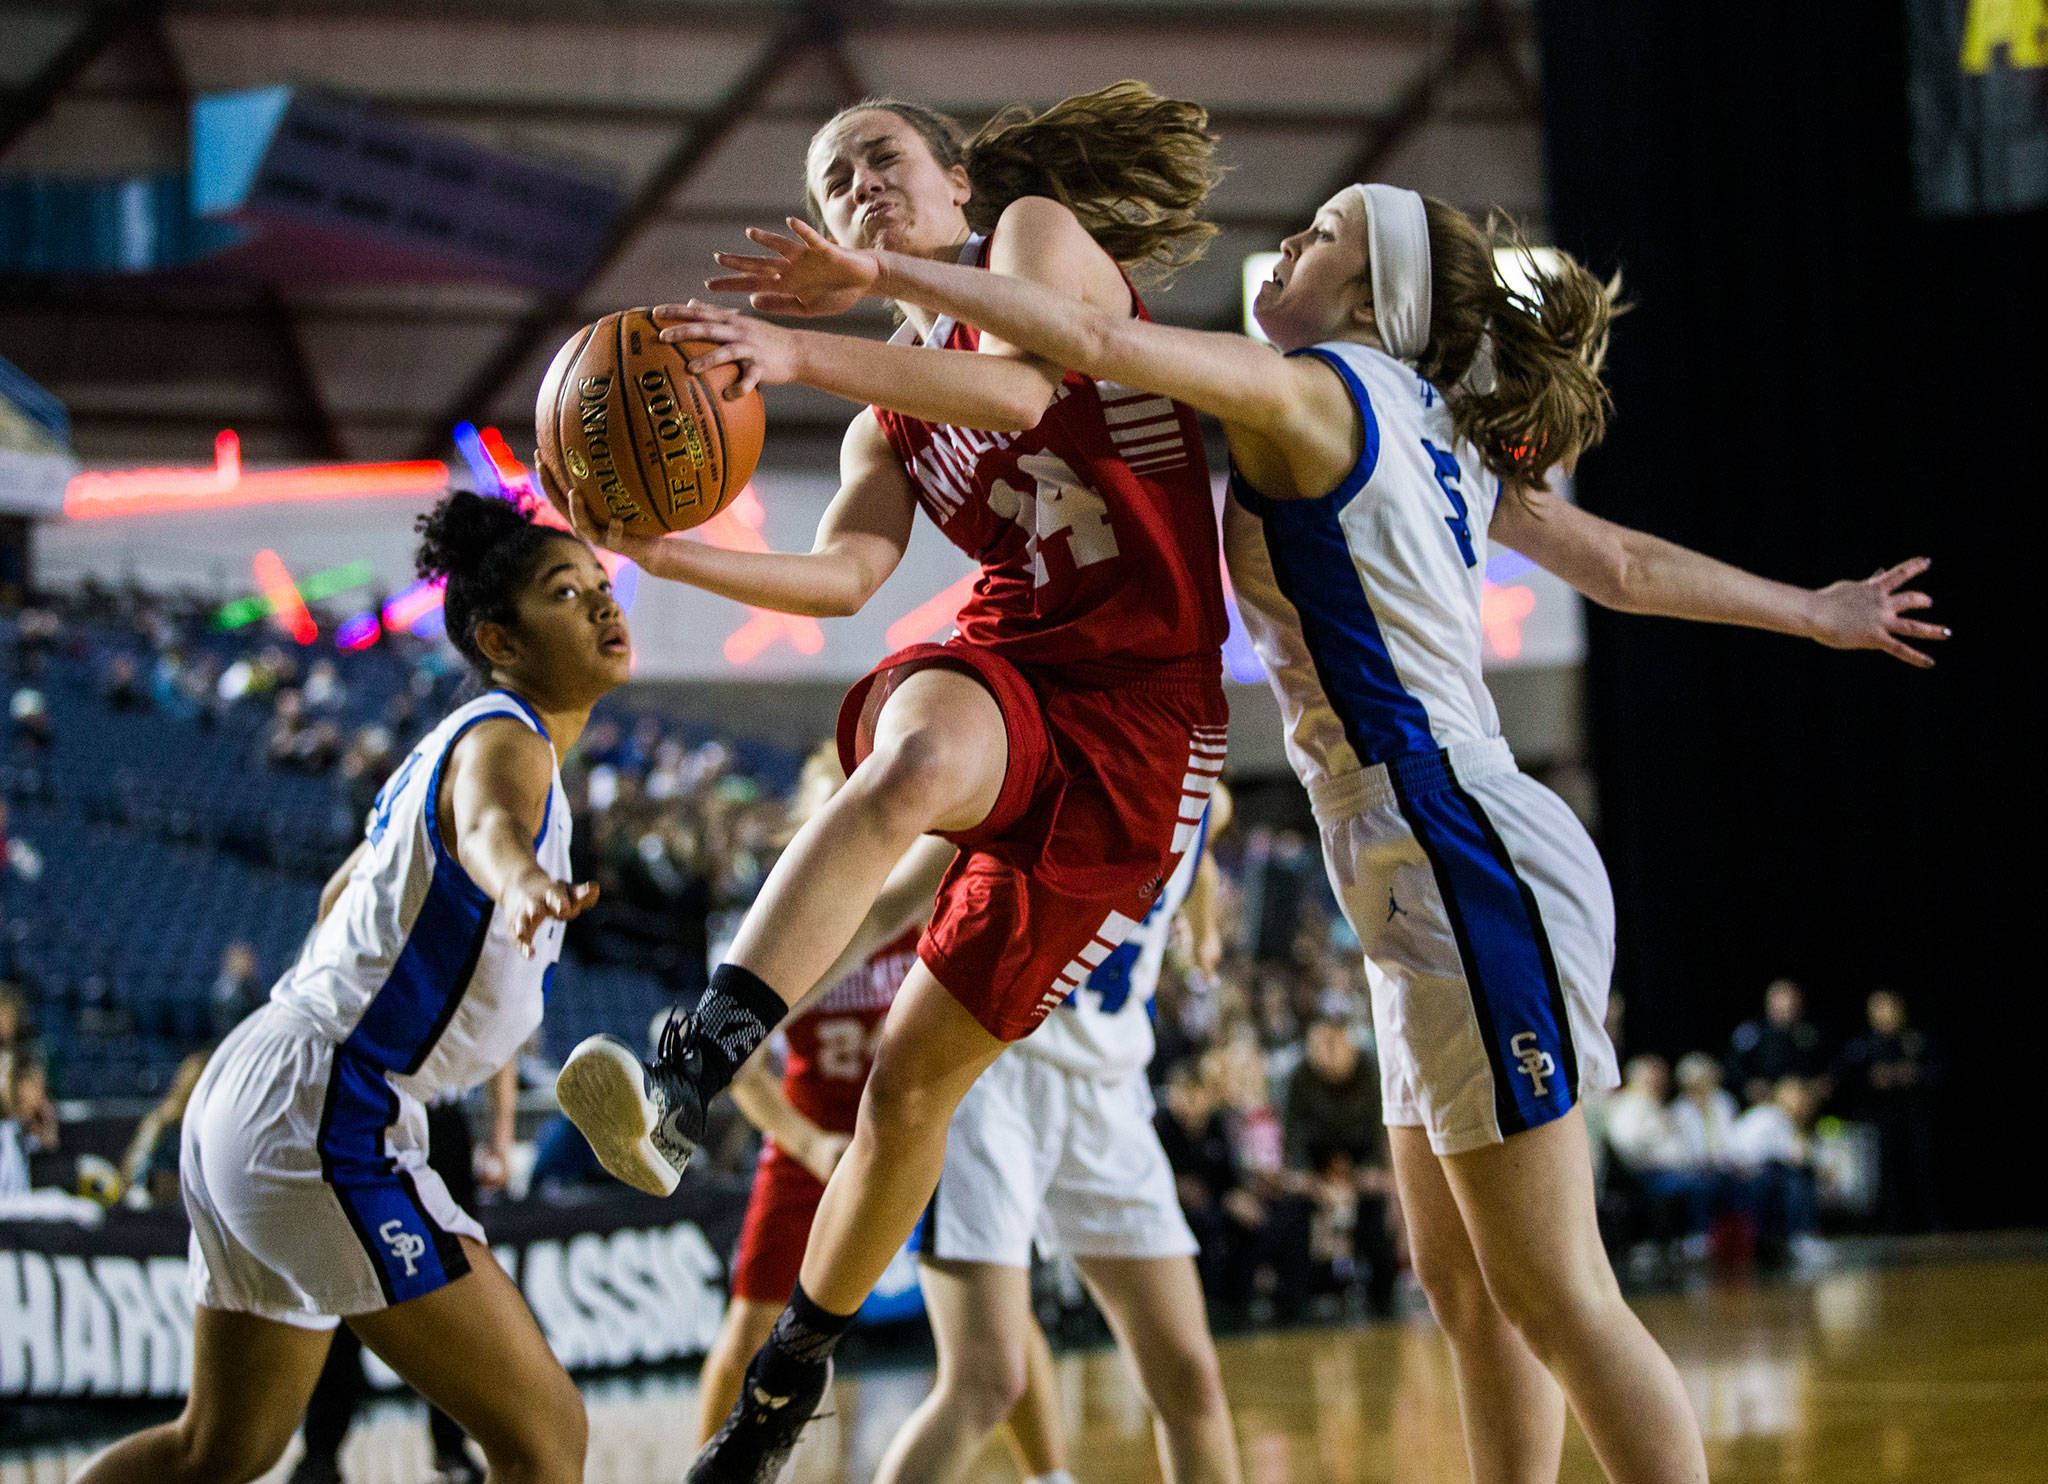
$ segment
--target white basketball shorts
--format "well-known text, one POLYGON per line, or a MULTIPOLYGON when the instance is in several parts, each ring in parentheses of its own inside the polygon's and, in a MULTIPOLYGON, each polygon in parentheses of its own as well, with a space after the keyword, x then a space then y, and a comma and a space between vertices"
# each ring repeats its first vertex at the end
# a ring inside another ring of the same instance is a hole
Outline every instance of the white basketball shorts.
POLYGON ((1488 1145, 1566 1114, 1586 1091, 1618 1085, 1616 1053, 1603 1025, 1614 955, 1614 909, 1606 872, 1590 837, 1562 799, 1517 771, 1506 742, 1494 740, 1412 755, 1311 787, 1330 881, 1363 946, 1371 986, 1387 1125, 1423 1127, 1438 1155, 1488 1145))
POLYGON ((950 1126, 942 1175, 915 1240, 921 1254, 947 1260, 1029 1267, 1033 1240, 1074 1257, 1166 1258, 1190 1255, 1198 1249, 1179 1205, 1174 1177, 1152 1124, 1153 1100, 1142 1070, 1110 1078, 1090 1078, 1013 1048, 986 1070, 958 1107, 950 1126))
POLYGON ((439 1289, 470 1270, 457 1234, 484 1240, 481 1226, 452 1200, 439 1176, 426 1166, 426 1111, 417 1099, 394 1090, 381 1072, 330 1041, 288 1008, 272 1003, 247 1019, 217 1048, 193 1094, 182 1125, 180 1181, 191 1226, 189 1273, 194 1303, 315 1329, 439 1289))

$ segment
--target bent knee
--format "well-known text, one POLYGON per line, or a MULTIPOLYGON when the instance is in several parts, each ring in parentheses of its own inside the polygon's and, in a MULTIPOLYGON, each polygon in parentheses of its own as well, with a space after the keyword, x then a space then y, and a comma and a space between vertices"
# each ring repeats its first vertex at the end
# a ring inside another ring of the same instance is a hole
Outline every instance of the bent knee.
POLYGON ((894 834, 920 833, 959 810, 977 790, 984 761, 962 746, 959 740, 927 728, 878 739, 875 749, 849 782, 843 807, 857 811, 876 827, 894 834))
POLYGON ((1539 1357, 1547 1359, 1574 1349, 1582 1339, 1612 1326, 1617 1317, 1615 1310, 1627 1308, 1610 1270, 1594 1273, 1489 1275, 1487 1287, 1493 1303, 1539 1357))
POLYGON ((1176 1348, 1146 1360, 1144 1379, 1147 1387, 1147 1398, 1157 1416, 1170 1424, 1227 1414, 1228 1404, 1214 1350, 1176 1348))
POLYGON ((581 1484, 588 1444, 588 1420, 582 1398, 564 1376, 564 1386, 542 1403, 528 1400, 516 1415, 503 1417, 473 1435, 487 1458, 491 1479, 529 1481, 533 1484, 581 1484))
POLYGON ((991 1430, 1008 1418, 1026 1392, 1027 1372, 1024 1355, 991 1347, 968 1362, 947 1368, 935 1388, 949 1407, 981 1429, 991 1430))
POLYGON ((268 1472, 282 1458, 296 1428, 296 1421, 281 1430, 247 1425, 245 1418, 226 1426, 197 1426, 187 1416, 172 1425, 176 1444, 177 1478, 184 1480, 204 1480, 211 1484, 246 1484, 268 1472))
POLYGON ((1501 1317, 1484 1276, 1475 1264, 1432 1256, 1418 1250, 1413 1254, 1415 1275, 1440 1326, 1452 1334, 1467 1332, 1476 1326, 1498 1323, 1501 1317))

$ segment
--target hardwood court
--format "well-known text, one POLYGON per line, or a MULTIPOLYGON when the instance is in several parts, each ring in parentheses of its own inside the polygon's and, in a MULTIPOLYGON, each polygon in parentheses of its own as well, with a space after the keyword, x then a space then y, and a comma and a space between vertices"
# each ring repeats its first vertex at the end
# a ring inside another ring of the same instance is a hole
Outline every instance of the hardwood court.
MULTIPOLYGON (((1692 1295, 1642 1297, 1637 1307, 1681 1368, 1704 1426, 1715 1484, 2041 1484, 2048 1479, 2048 1260, 2032 1257, 1851 1269, 1807 1283, 1712 1288, 1692 1295)), ((1431 1321, 1422 1316, 1399 1324, 1262 1334, 1224 1342, 1225 1380, 1234 1401, 1248 1484, 1449 1484, 1466 1479, 1447 1352, 1431 1321)), ((688 1378, 648 1377, 591 1384, 590 1484, 670 1484, 683 1470, 695 1387, 688 1378)), ((1074 1470, 1083 1484, 1127 1484, 1158 1479, 1145 1412, 1121 1357, 1104 1350, 1060 1359, 1074 1470)), ((861 1369, 840 1381, 832 1417, 813 1426, 789 1475, 794 1484, 865 1483, 898 1424, 927 1392, 929 1371, 910 1367, 861 1369)), ((361 1419, 342 1456, 349 1484, 422 1484, 429 1472, 425 1425, 416 1407, 386 1402, 361 1419)), ((92 1449, 83 1442, 24 1455, 0 1449, 0 1484, 64 1484, 92 1449)), ((1561 1478, 1569 1484, 1601 1478, 1577 1433, 1569 1438, 1561 1478)), ((1016 1478, 1006 1454, 992 1446, 973 1477, 997 1482, 1016 1478)), ((291 1457, 266 1482, 282 1484, 291 1457)))

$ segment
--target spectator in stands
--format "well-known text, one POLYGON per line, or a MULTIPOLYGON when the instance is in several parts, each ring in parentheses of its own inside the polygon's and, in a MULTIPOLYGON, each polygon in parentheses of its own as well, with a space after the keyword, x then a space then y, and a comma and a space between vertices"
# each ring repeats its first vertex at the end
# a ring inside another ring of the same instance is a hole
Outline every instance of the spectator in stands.
POLYGON ((1758 1258, 1764 1266, 1776 1266, 1789 1258, 1804 1266, 1818 1266, 1826 1260, 1829 1249, 1818 1237, 1818 1201, 1810 1135, 1815 1101, 1808 1080, 1790 1076, 1780 1079, 1771 1099, 1748 1108, 1736 1121, 1729 1136, 1729 1159, 1734 1169, 1756 1189, 1759 1217, 1758 1258))
POLYGON ((209 1025, 212 1039, 216 1044, 265 1001, 268 987, 260 978, 256 952, 252 943, 239 939, 229 943, 223 953, 221 968, 209 994, 209 1025))
POLYGON ((1153 1120, 1175 1177, 1180 1202, 1198 1242, 1204 1289, 1214 1301, 1222 1299, 1226 1291, 1231 1242, 1225 1204, 1238 1189, 1225 1120, 1215 1090, 1193 1061, 1174 1063, 1167 1073, 1163 1101, 1153 1120))
POLYGON ((16 754, 25 762, 40 761, 53 748, 55 740, 42 691, 32 686, 21 686, 13 694, 10 704, 16 754))
POLYGON ((1705 1172, 1726 1168, 1729 1135, 1739 1111, 1734 1098, 1722 1086, 1722 1069, 1716 1059, 1704 1052, 1692 1052, 1680 1058, 1675 1071, 1679 1094, 1671 1105, 1671 1118, 1686 1167, 1705 1172))
POLYGON ((1875 1126, 1879 1151, 1878 1221, 1885 1231, 1898 1232, 1939 1230, 1942 1224, 1934 1162, 1934 1097, 1941 1071, 1934 1044, 1925 1033, 1909 1025, 1905 1002, 1894 990, 1879 989, 1866 1002, 1867 1030, 1846 1044, 1839 1063, 1838 1085, 1846 1114, 1875 1126))
MULTIPOLYGON (((1820 1080, 1827 1071, 1827 1052, 1819 1028, 1805 1018, 1802 987, 1788 978, 1774 979, 1766 989, 1764 1018, 1742 1022, 1733 1034, 1726 1064, 1727 1081, 1747 1106, 1769 1100, 1778 1081, 1787 1075, 1820 1080)), ((1826 1088, 1816 1085, 1816 1094, 1825 1097, 1826 1088)))
POLYGON ((27 1155, 54 1152, 60 1146, 60 1127, 57 1112, 49 1094, 46 1070, 42 1060, 30 1050, 22 1049, 8 1054, 0 1078, 0 1108, 5 1108, 4 1116, 16 1126, 21 1150, 27 1155))
MULTIPOLYGON (((18 989, 12 984, 0 983, 0 1058, 24 1047, 30 1039, 26 1002, 18 989)), ((0 826, 4 826, 4 806, 0 806, 0 826)))
POLYGON ((192 1052, 182 1060, 163 1099, 139 1123, 121 1162, 121 1175, 127 1194, 125 1204, 140 1208, 163 1209, 180 1207, 179 1158, 182 1117, 208 1060, 209 1052, 192 1052))
POLYGON ((142 686, 134 656, 126 652, 117 652, 109 660, 103 694, 103 700, 110 710, 117 712, 149 710, 150 700, 142 686))
POLYGON ((1260 1293, 1269 1293, 1281 1318, 1297 1317, 1306 1303, 1310 1282, 1309 1240, 1310 1208, 1304 1181, 1286 1169, 1284 1130, 1273 1105, 1267 1065, 1251 1026, 1241 1023, 1223 1043, 1203 1056, 1203 1073, 1215 1091, 1223 1114, 1236 1186, 1222 1202, 1232 1238, 1232 1260, 1226 1278, 1226 1302, 1241 1304, 1260 1293))
POLYGON ((7 878, 11 875, 33 882, 41 877, 44 863, 41 854, 32 844, 13 833, 9 808, 5 799, 0 797, 0 898, 4 898, 7 878))
POLYGON ((347 691, 341 680, 334 662, 326 657, 314 662, 309 669, 302 692, 305 708, 315 713, 334 712, 344 708, 347 698, 347 691))
POLYGON ((366 819, 380 789, 398 761, 396 738, 388 726, 372 723, 357 730, 340 764, 350 820, 358 822, 366 819))
POLYGON ((303 693, 295 687, 286 687, 277 691, 271 729, 266 745, 266 759, 272 766, 318 775, 332 768, 339 754, 339 732, 332 721, 310 719, 303 693))
POLYGON ((1391 1313, 1396 1261, 1387 1210, 1391 1181, 1376 1068, 1361 1053, 1346 1018, 1326 1013, 1309 1026, 1304 1057, 1287 1080, 1282 1119, 1287 1167, 1301 1179, 1314 1207, 1311 1245, 1320 1245, 1319 1261, 1333 1262, 1339 1280, 1361 1267, 1365 1270, 1369 1305, 1376 1314, 1391 1313), (1315 1234, 1343 1230, 1349 1240, 1340 1246, 1331 1235, 1315 1244, 1315 1234))
POLYGON ((1663 1057, 1644 1053, 1627 1062, 1625 1084, 1604 1103, 1606 1137, 1623 1197, 1638 1213, 1631 1226, 1636 1233, 1660 1241, 1690 1242, 1704 1256, 1704 1236, 1713 1214, 1713 1181, 1693 1167, 1669 1104, 1669 1068, 1663 1057))

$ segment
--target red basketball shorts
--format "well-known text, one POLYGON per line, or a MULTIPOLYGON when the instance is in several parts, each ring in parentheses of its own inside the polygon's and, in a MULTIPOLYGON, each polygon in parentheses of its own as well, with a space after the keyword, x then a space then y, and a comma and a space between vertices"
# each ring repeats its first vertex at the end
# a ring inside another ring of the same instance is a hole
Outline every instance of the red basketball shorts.
POLYGON ((793 1157, 771 1143, 764 1148, 756 1169, 740 1236, 733 1261, 732 1294, 737 1299, 776 1305, 786 1304, 794 1291, 811 1227, 824 1190, 823 1184, 793 1157))
POLYGON ((1223 765, 1227 720, 1218 660, 1213 655, 1150 668, 1118 667, 1114 675, 1077 677, 1074 667, 1029 673, 980 646, 955 641, 913 646, 888 657, 850 691, 840 711, 837 741, 849 774, 871 750, 879 679, 935 665, 964 669, 988 687, 1001 708, 1008 740, 1008 765, 997 804, 975 830, 945 835, 963 848, 938 889, 935 912, 919 944, 920 960, 990 1033, 1005 1041, 1025 1037, 1141 922, 1190 842, 1223 765))

